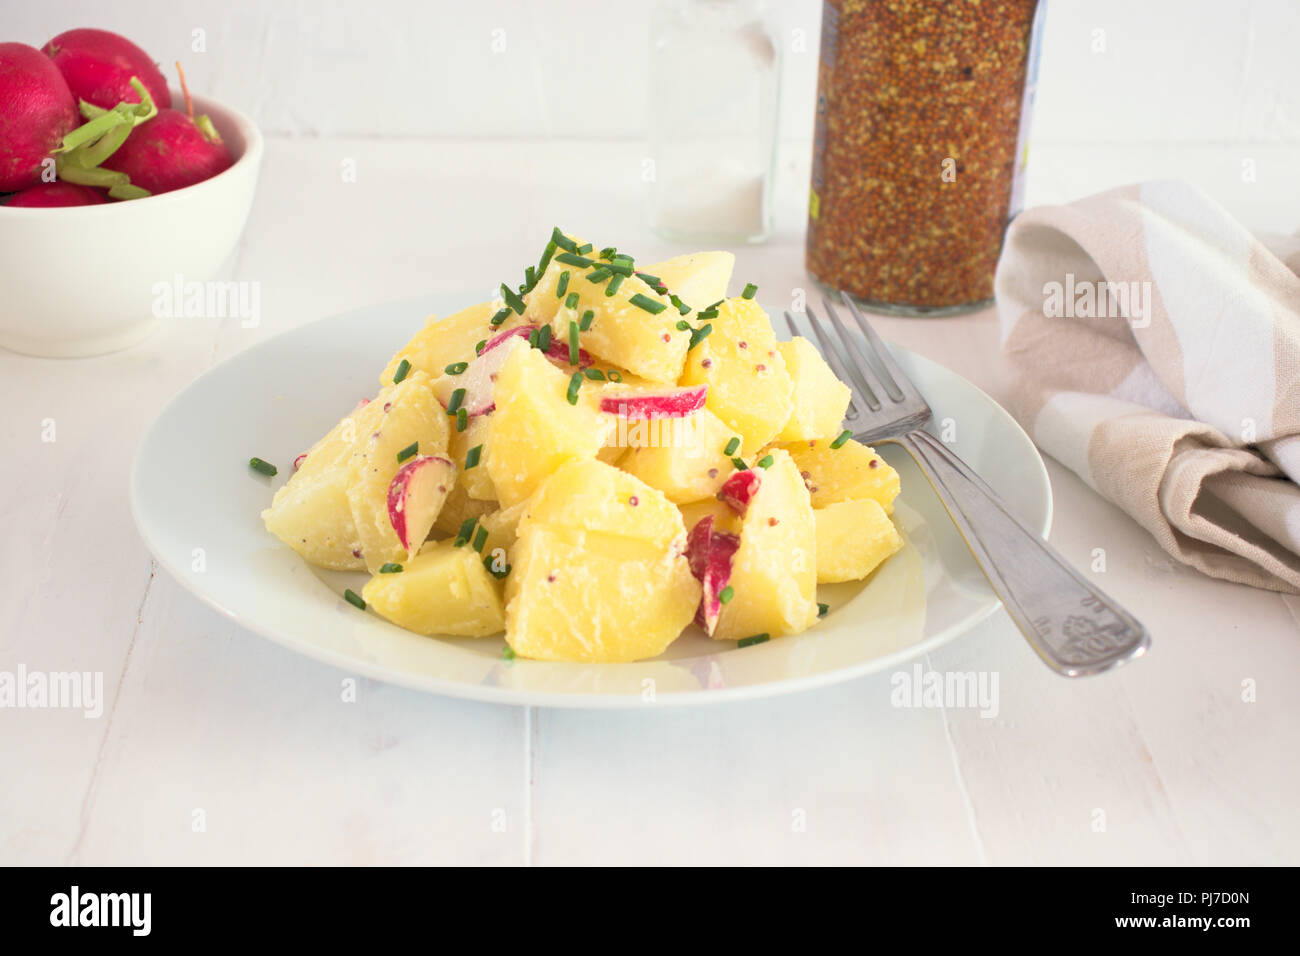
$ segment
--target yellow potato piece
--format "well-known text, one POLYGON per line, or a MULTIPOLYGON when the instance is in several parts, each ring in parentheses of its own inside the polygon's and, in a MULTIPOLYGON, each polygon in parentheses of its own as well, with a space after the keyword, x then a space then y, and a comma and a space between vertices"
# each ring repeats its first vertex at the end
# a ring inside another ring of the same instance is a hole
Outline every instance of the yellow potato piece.
POLYGON ((791 415, 777 437, 782 440, 833 439, 840 434, 851 395, 850 388, 839 380, 814 346, 806 338, 797 337, 777 344, 793 382, 791 415))
POLYGON ((497 333, 521 324, 522 320, 508 321, 495 329, 488 322, 502 304, 495 300, 475 305, 442 319, 431 316, 422 329, 391 358, 380 377, 381 386, 391 385, 402 359, 409 361, 413 369, 423 371, 435 378, 443 374, 447 365, 463 361, 467 362, 474 358, 477 343, 497 333))
POLYGON ((362 596, 370 608, 393 623, 420 634, 477 637, 498 633, 504 628, 504 610, 497 582, 484 566, 482 557, 469 544, 458 548, 448 541, 429 545, 414 558, 403 563, 404 571, 397 573, 377 574, 363 587, 362 596))
POLYGON ((734 254, 723 251, 709 251, 685 254, 640 268, 642 272, 658 277, 668 289, 697 311, 725 298, 735 262, 734 254))
POLYGON ((627 422, 626 429, 631 447, 618 462, 619 467, 661 491, 674 503, 683 504, 712 497, 734 469, 730 458, 723 451, 735 433, 706 407, 682 419, 663 419, 653 422, 627 422), (646 441, 637 441, 636 428, 638 424, 648 426, 644 431, 646 441))
POLYGON ((817 542, 817 579, 819 583, 832 583, 862 579, 872 573, 879 565, 902 547, 903 541, 892 521, 878 502, 870 497, 839 502, 814 510, 817 542))
POLYGON ((887 513, 892 513, 894 500, 900 489, 899 474, 872 448, 850 439, 839 449, 830 448, 833 439, 816 439, 799 442, 782 442, 775 446, 788 451, 805 479, 815 508, 822 508, 840 501, 867 498, 875 499, 887 513))

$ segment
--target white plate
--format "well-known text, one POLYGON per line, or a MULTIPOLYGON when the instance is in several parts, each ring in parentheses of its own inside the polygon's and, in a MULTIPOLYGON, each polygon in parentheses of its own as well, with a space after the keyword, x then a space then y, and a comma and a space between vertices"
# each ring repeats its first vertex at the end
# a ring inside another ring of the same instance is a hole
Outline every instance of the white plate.
MULTIPOLYGON (((452 696, 517 704, 584 707, 702 704, 804 690, 899 665, 960 635, 994 611, 998 603, 931 489, 906 454, 893 445, 881 449, 903 480, 895 516, 908 543, 867 582, 822 587, 820 599, 832 605, 826 620, 807 633, 741 649, 711 641, 692 627, 657 660, 628 664, 563 664, 502 659, 503 639, 433 639, 409 633, 342 600, 344 587, 360 591, 365 575, 315 570, 265 530, 259 515, 299 454, 378 385, 377 376, 393 352, 418 329, 427 313, 450 314, 468 302, 439 297, 378 306, 317 321, 251 348, 207 372, 168 404, 140 443, 131 475, 131 506, 142 537, 159 562, 186 588, 245 627, 308 656, 375 679, 452 696), (280 474, 271 480, 252 473, 246 462, 255 455, 278 465, 280 474)), ((954 449, 1012 504, 1029 525, 1047 534, 1052 494, 1045 469, 1031 441, 1007 413, 974 385, 931 361, 899 349, 896 356, 932 404, 938 423, 951 418, 954 449)))

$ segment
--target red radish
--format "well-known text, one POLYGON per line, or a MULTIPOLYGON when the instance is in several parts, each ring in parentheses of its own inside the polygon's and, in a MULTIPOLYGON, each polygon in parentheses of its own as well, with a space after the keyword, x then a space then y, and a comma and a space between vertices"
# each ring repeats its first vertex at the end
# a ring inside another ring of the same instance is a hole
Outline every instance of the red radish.
POLYGON ((469 417, 490 413, 495 409, 494 396, 496 378, 509 356, 518 348, 528 347, 513 331, 494 337, 478 356, 468 364, 466 371, 458 375, 444 374, 434 381, 433 388, 435 395, 444 408, 450 407, 453 394, 460 389, 466 390, 458 407, 464 407, 469 417))
POLYGON ((75 97, 105 109, 111 109, 121 102, 140 103, 140 97, 129 85, 130 77, 135 76, 142 82, 160 110, 171 106, 171 96, 165 78, 156 64, 143 50, 122 36, 100 29, 80 28, 63 32, 52 39, 43 47, 43 51, 58 68, 75 97))
POLYGON ((731 577, 734 559, 740 545, 740 536, 727 532, 713 532, 714 516, 706 516, 699 521, 688 536, 687 555, 692 574, 702 583, 702 594, 694 622, 711 636, 715 631, 723 602, 721 596, 731 577))
POLYGON ((603 396, 601 400, 601 411, 616 414, 629 420, 649 420, 665 418, 683 418, 704 407, 707 396, 707 385, 673 388, 655 393, 633 393, 603 396))
POLYGON ((307 458, 307 453, 302 453, 294 459, 292 466, 293 471, 296 472, 301 468, 302 464, 307 458))
POLYGON ((759 488, 761 481, 759 471, 751 469, 737 472, 728 477, 719 490, 717 497, 743 518, 746 513, 749 505, 759 488))
MULTIPOLYGON (((479 355, 485 354, 512 338, 516 337, 527 338, 540 327, 532 325, 524 325, 499 333, 487 341, 479 355)), ((567 342, 553 337, 546 351, 547 356, 554 363, 566 369, 573 368, 569 361, 569 351, 567 342)), ((579 349, 578 368, 584 369, 592 364, 591 355, 585 350, 579 349)))
POLYGON ((76 101, 57 67, 37 49, 20 43, 0 43, 0 192, 14 192, 41 182, 42 164, 60 144, 63 137, 81 122, 76 101))
POLYGON ((455 479, 455 466, 449 459, 439 456, 417 456, 402 466, 391 481, 387 495, 387 505, 390 522, 402 546, 413 557, 430 533, 455 479))
POLYGON ((103 164, 104 168, 121 172, 129 176, 131 184, 147 190, 155 195, 186 187, 206 180, 230 167, 234 163, 228 149, 210 126, 211 138, 202 131, 197 123, 184 113, 171 109, 161 109, 154 118, 134 129, 123 144, 103 164))
POLYGON ((107 198, 103 192, 90 187, 59 181, 32 186, 9 197, 3 204, 12 207, 67 207, 107 203, 107 198))

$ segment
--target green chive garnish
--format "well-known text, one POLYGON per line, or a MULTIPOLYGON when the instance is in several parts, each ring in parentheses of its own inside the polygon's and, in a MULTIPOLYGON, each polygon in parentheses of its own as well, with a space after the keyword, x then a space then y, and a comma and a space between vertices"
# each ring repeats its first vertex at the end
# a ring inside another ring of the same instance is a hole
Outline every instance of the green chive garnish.
POLYGON ((588 379, 595 381, 603 381, 606 377, 604 373, 599 368, 590 367, 585 370, 585 374, 588 379))
POLYGON ((818 617, 821 618, 826 616, 829 610, 829 605, 825 603, 818 603, 818 617))
POLYGON ((544 252, 538 266, 537 272, 539 276, 545 272, 557 250, 557 246, 554 241, 550 241, 545 248, 544 252))
POLYGON ((453 375, 458 375, 463 373, 467 370, 468 364, 467 362, 458 362, 446 366, 444 371, 448 374, 453 375))
POLYGON ((585 331, 589 329, 594 318, 594 310, 585 310, 579 324, 580 331, 585 331))
POLYGON ((570 252, 562 252, 554 255, 554 260, 566 264, 585 268, 594 264, 593 260, 570 252))
POLYGON ((774 461, 774 457, 770 454, 765 456, 756 463, 757 467, 765 469, 770 468, 774 461))
POLYGON ((645 282, 652 287, 660 287, 663 285, 662 280, 658 277, 650 274, 639 272, 634 273, 645 282))
POLYGON ((484 559, 483 563, 486 569, 498 580, 504 579, 510 573, 511 565, 507 564, 499 570, 495 567, 496 561, 493 555, 489 554, 484 559))
POLYGON ((598 254, 600 259, 606 259, 604 260, 612 259, 617 253, 617 249, 614 247, 605 247, 598 254))
POLYGON ((831 443, 830 447, 833 449, 838 449, 844 445, 852 436, 851 431, 846 429, 831 443))
POLYGON ((644 295, 640 293, 636 293, 629 298, 630 303, 652 314, 658 314, 664 311, 667 307, 665 304, 644 295))
POLYGON ((558 227, 554 227, 551 240, 557 247, 571 253, 576 250, 576 243, 561 232, 558 227))
POLYGON ((488 537, 488 532, 486 528, 480 525, 477 530, 474 537, 473 546, 476 551, 481 552, 488 537))
POLYGON ((741 457, 733 457, 731 460, 734 467, 739 471, 744 471, 748 470, 748 467, 741 457))
POLYGON ((616 370, 610 370, 607 374, 608 381, 620 383, 624 380, 620 372, 616 370))
POLYGON ((580 357, 579 340, 579 328, 576 322, 570 321, 568 329, 568 348, 569 364, 578 366, 580 357))
POLYGON ((483 446, 481 444, 472 448, 467 451, 464 468, 467 470, 476 467, 479 463, 481 456, 483 446))
POLYGON ((475 347, 475 352, 477 356, 479 353, 480 355, 486 344, 486 340, 480 340, 475 347))
POLYGON ((531 291, 536 284, 537 278, 536 268, 533 266, 528 266, 525 271, 525 281, 524 286, 526 291, 531 291))
POLYGON ((711 324, 706 324, 696 329, 692 332, 688 347, 689 350, 695 347, 712 332, 713 328, 711 324))
POLYGON ((569 309, 575 309, 579 303, 579 294, 576 292, 570 292, 565 299, 565 307, 569 309))
POLYGON ((459 530, 454 543, 454 547, 460 547, 469 541, 478 520, 475 516, 464 520, 459 530))
POLYGON ((503 323, 510 314, 511 309, 507 307, 502 309, 495 313, 491 320, 491 324, 494 326, 498 326, 503 323))
POLYGON ((569 404, 576 405, 578 400, 579 391, 584 377, 583 373, 580 371, 574 373, 571 377, 566 396, 569 404))
POLYGON ((631 276, 634 271, 633 261, 631 257, 620 254, 615 256, 608 264, 608 268, 617 273, 626 276, 631 276))
POLYGON ((458 432, 464 432, 468 426, 468 414, 466 408, 461 407, 456 410, 456 427, 458 432))
POLYGON ((411 369, 411 364, 407 359, 403 358, 396 369, 393 379, 393 383, 396 384, 404 380, 411 369))
POLYGON ((741 648, 766 642, 770 640, 770 635, 767 633, 761 633, 756 635, 742 639, 737 642, 737 647, 741 648))
POLYGON ((503 649, 502 655, 504 660, 510 661, 515 659, 516 654, 512 647, 506 645, 503 649))
POLYGON ((734 597, 734 588, 729 585, 719 592, 718 597, 720 604, 726 604, 734 597))
POLYGON ((388 563, 383 564, 379 570, 379 573, 384 574, 399 573, 403 572, 403 565, 399 563, 388 562, 388 563))
POLYGON ((672 303, 677 309, 682 316, 690 313, 691 307, 680 299, 676 294, 670 294, 669 298, 672 303))
POLYGON ((755 284, 751 283, 746 285, 742 293, 742 298, 749 300, 752 300, 756 294, 758 288, 755 284))
POLYGON ((732 437, 725 447, 724 450, 724 455, 729 457, 734 455, 740 447, 741 441, 740 437, 732 437))
POLYGON ((351 604, 359 609, 364 611, 366 608, 366 602, 358 595, 350 589, 346 589, 344 593, 344 598, 351 604))
POLYGON ((531 348, 538 348, 538 340, 540 329, 538 328, 533 328, 529 333, 527 337, 527 342, 531 348))
POLYGON ((607 284, 605 290, 605 296, 613 296, 621 285, 624 277, 622 273, 615 273, 607 284))
POLYGON ((540 350, 545 351, 549 350, 552 340, 552 329, 550 325, 544 325, 538 330, 537 346, 540 350))
POLYGON ((507 305, 518 315, 523 315, 526 307, 522 298, 513 290, 503 283, 500 287, 502 297, 507 305))
POLYGON ((570 272, 566 270, 561 273, 557 283, 556 298, 564 298, 566 294, 570 277, 570 272))
POLYGON ((690 324, 684 319, 680 320, 676 323, 676 328, 680 331, 686 331, 691 328, 690 324))
POLYGON ((576 249, 575 252, 580 255, 588 255, 593 249, 593 245, 590 243, 586 243, 576 249))
POLYGON ((399 464, 414 456, 418 453, 418 440, 399 451, 396 457, 399 464))
POLYGON ((601 266, 587 273, 586 278, 590 283, 597 284, 601 283, 612 275, 611 271, 606 266, 601 266))
POLYGON ((277 467, 257 457, 252 457, 249 461, 249 465, 252 469, 265 476, 272 477, 278 473, 277 467))
POLYGON ((466 389, 462 387, 454 390, 451 395, 447 407, 447 413, 452 416, 460 408, 467 393, 466 389))

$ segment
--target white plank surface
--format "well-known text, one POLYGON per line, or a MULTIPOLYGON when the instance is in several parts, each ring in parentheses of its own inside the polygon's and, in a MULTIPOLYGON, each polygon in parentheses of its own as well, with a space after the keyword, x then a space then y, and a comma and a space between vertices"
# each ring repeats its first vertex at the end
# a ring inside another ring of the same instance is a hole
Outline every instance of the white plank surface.
MULTIPOLYGON (((135 351, 99 359, 52 363, 0 352, 1 457, 0 668, 103 671, 106 704, 99 720, 60 710, 0 711, 0 757, 11 785, 0 788, 0 862, 224 862, 860 862, 901 863, 1300 862, 1300 827, 1291 794, 1300 783, 1292 737, 1300 712, 1300 601, 1207 580, 1170 562, 1141 530, 1057 465, 1049 465, 1058 503, 1052 540, 1081 567, 1099 546, 1109 555, 1104 585, 1148 623, 1156 642, 1150 657, 1105 678, 1068 683, 1046 672, 1001 614, 923 663, 934 669, 997 673, 1001 712, 894 708, 884 675, 814 693, 711 710, 606 714, 518 709, 446 701, 360 680, 355 704, 340 700, 345 674, 295 656, 238 629, 156 573, 133 528, 126 503, 126 474, 136 442, 160 404, 212 363, 283 329, 351 307, 438 290, 487 291, 557 223, 653 257, 681 251, 641 229, 637 146, 617 143, 485 144, 272 139, 253 218, 232 263, 234 276, 262 283, 262 325, 242 330, 236 321, 179 322, 135 351), (356 160, 357 182, 342 182, 342 160, 356 160), (42 422, 56 420, 57 441, 41 442, 42 422), (1242 700, 1242 681, 1255 681, 1256 702, 1242 700)), ((998 397, 1005 390, 992 313, 941 321, 881 320, 885 335, 945 363, 998 397)), ((740 250, 737 272, 776 299, 810 285, 802 268, 800 208, 807 154, 796 148, 784 161, 778 236, 766 246, 740 250)))

